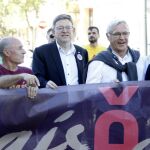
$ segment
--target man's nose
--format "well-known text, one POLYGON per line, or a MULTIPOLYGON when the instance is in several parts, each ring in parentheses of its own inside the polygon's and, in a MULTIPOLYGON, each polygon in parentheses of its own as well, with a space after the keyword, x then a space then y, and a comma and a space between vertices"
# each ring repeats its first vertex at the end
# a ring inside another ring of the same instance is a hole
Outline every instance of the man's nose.
POLYGON ((121 33, 119 37, 120 39, 124 39, 126 37, 121 33))
POLYGON ((25 49, 22 49, 22 53, 25 54, 26 54, 26 53, 25 49))

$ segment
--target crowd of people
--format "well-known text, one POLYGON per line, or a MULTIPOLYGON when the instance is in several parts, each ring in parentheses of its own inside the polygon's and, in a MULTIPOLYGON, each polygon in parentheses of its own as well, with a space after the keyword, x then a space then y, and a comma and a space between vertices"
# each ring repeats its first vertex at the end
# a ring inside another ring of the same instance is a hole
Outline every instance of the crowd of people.
POLYGON ((22 44, 20 40, 14 37, 7 37, 0 40, 0 54, 2 59, 2 63, 0 66, 0 88, 27 88, 27 96, 32 99, 36 97, 39 88, 50 88, 54 89, 60 86, 64 85, 68 86, 72 85, 98 83, 106 83, 128 81, 137 81, 150 80, 150 66, 147 58, 141 56, 139 51, 130 48, 130 46, 128 45, 130 33, 129 27, 126 21, 122 20, 115 20, 111 22, 108 26, 106 33, 107 38, 109 42, 108 49, 97 43, 100 36, 99 29, 95 26, 90 26, 88 29, 88 36, 89 44, 82 47, 73 43, 73 41, 75 34, 75 28, 71 16, 66 14, 62 14, 57 16, 53 21, 53 25, 47 32, 47 36, 48 43, 35 48, 33 53, 32 70, 25 67, 18 66, 23 62, 25 51, 22 44))

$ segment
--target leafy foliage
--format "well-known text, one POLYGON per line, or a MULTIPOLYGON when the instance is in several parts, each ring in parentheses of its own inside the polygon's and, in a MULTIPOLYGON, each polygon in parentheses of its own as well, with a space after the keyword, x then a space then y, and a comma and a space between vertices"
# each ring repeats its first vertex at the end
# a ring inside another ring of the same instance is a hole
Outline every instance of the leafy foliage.
POLYGON ((1 30, 0 31, 0 35, 1 37, 13 35, 17 32, 17 23, 19 26, 19 23, 23 22, 23 21, 27 23, 28 27, 31 28, 30 20, 29 17, 30 13, 34 13, 36 18, 37 16, 38 18, 38 14, 40 9, 41 4, 42 4, 46 1, 44 0, 0 0, 0 26, 1 30))

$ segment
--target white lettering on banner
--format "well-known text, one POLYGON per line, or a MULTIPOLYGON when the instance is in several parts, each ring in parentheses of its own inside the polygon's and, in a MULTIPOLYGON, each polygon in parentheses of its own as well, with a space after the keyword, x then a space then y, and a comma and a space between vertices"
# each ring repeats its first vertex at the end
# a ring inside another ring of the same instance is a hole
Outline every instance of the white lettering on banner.
POLYGON ((48 148, 52 141, 58 128, 59 127, 55 127, 53 128, 47 132, 47 134, 43 136, 43 137, 34 150, 39 150, 43 149, 44 150, 48 149, 48 148))
POLYGON ((67 143, 69 146, 75 150, 89 150, 89 148, 86 144, 82 144, 78 139, 77 136, 83 132, 84 130, 84 126, 79 124, 80 125, 77 125, 69 129, 68 130, 66 135, 67 143))
MULTIPOLYGON (((22 149, 26 143, 30 138, 31 134, 32 136, 32 131, 22 131, 20 132, 12 133, 5 135, 1 138, 0 139, 0 149, 6 148, 7 144, 11 144, 5 149, 8 150, 16 149, 18 150, 22 150, 22 149)), ((80 124, 74 126, 69 129, 68 130, 66 134, 66 142, 63 143, 53 148, 49 149, 50 150, 62 150, 67 148, 67 144, 68 145, 75 150, 89 150, 89 147, 85 144, 83 144, 79 141, 77 136, 80 134, 84 131, 84 126, 80 124)), ((38 144, 34 149, 35 150, 47 150, 52 141, 55 136, 56 130, 57 132, 58 127, 55 127, 51 129, 47 132, 48 133, 44 135, 41 140, 38 144)), ((71 110, 64 113, 60 116, 54 121, 55 123, 58 122, 62 122, 66 120, 72 116, 74 112, 74 111, 71 110)))
MULTIPOLYGON (((85 144, 80 143, 80 142, 77 137, 78 135, 84 131, 84 127, 81 125, 77 125, 73 127, 68 130, 66 134, 66 142, 63 143, 58 146, 55 147, 48 150, 63 150, 67 148, 67 144, 68 145, 75 150, 89 150, 88 146, 85 144)), ((55 135, 56 129, 56 127, 54 132, 51 132, 55 129, 54 128, 50 130, 49 133, 46 134, 39 143, 37 147, 33 150, 39 150, 44 149, 44 150, 48 149, 49 144, 52 142, 52 139, 55 135), (46 140, 49 139, 51 140, 46 140), (47 142, 48 141, 50 142, 47 142)))
POLYGON ((23 148, 25 144, 29 139, 32 134, 32 132, 30 131, 22 131, 20 132, 11 133, 6 135, 5 135, 1 138, 0 139, 0 149, 3 149, 8 144, 14 140, 14 142, 7 148, 4 150, 22 150, 22 148, 23 148))
POLYGON ((73 110, 69 110, 71 111, 68 111, 64 113, 60 116, 54 121, 55 123, 58 122, 62 122, 68 119, 73 115, 74 111, 73 110))
MULTIPOLYGON (((20 131, 22 132, 18 132, 7 134, 0 138, 0 149, 11 150, 22 150, 25 145, 30 138, 32 134, 32 131, 20 131), (7 146, 8 145, 10 146, 7 146)), ((69 145, 72 149, 77 150, 90 150, 90 149, 87 144, 83 144, 79 141, 78 136, 79 135, 84 132, 84 127, 82 124, 78 124, 68 129, 66 134, 65 136, 66 140, 67 141, 48 150, 65 150, 69 145)), ((49 146, 53 140, 55 136, 56 131, 60 128, 56 127, 53 127, 55 128, 50 129, 42 138, 39 142, 34 149, 35 150, 47 150, 49 146)), ((57 118, 54 122, 60 122, 64 121, 69 118, 73 115, 74 111, 67 111, 57 118)), ((147 139, 137 144, 133 149, 134 150, 142 150, 147 147, 150 143, 150 139, 147 139)))
MULTIPOLYGON (((80 134, 84 131, 84 126, 82 125, 75 125, 75 126, 69 129, 68 130, 66 134, 66 142, 63 143, 53 148, 49 149, 50 150, 62 150, 67 148, 67 144, 68 145, 75 150, 89 150, 88 146, 85 144, 80 143, 80 142, 77 137, 80 134)), ((42 139, 38 144, 36 148, 33 150, 39 150, 44 149, 44 150, 48 149, 48 148, 52 141, 58 128, 56 127, 55 127, 49 131, 42 139), (50 140, 47 140, 48 139, 50 140)), ((57 123, 55 122, 60 122, 64 121, 69 118, 73 115, 74 111, 68 111, 64 113, 60 116, 53 122, 57 123)))
POLYGON ((133 149, 134 150, 144 150, 144 148, 146 148, 150 143, 150 139, 147 139, 137 144, 133 149))

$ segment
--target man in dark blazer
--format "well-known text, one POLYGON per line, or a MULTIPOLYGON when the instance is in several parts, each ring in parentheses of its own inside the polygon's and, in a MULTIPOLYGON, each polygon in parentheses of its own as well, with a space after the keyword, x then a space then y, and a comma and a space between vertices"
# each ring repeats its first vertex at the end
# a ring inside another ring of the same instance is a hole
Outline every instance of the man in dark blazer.
POLYGON ((150 80, 150 63, 147 68, 145 76, 145 80, 150 80))
POLYGON ((40 82, 40 87, 42 88, 46 87, 55 88, 58 86, 65 85, 71 85, 82 84, 84 80, 83 78, 84 70, 88 61, 88 55, 86 50, 76 45, 72 44, 72 40, 74 37, 75 30, 73 26, 73 22, 71 16, 64 14, 63 14, 56 17, 53 22, 53 33, 55 37, 56 41, 52 43, 43 45, 35 49, 33 56, 33 58, 32 69, 34 73, 38 78, 40 82))

